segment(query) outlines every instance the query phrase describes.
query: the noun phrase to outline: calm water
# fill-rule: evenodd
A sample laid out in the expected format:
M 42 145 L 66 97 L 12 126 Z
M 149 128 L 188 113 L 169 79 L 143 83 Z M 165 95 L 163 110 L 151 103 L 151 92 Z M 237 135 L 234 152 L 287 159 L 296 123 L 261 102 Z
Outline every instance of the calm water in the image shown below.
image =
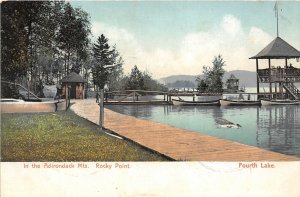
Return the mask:
M 257 106 L 245 107 L 236 107 L 200 106 L 194 107 L 196 106 L 105 106 L 108 108 L 120 113 L 125 114 L 174 126 L 180 128 L 191 130 L 217 137 L 234 141 L 290 155 L 294 155 L 300 157 L 300 106 L 275 106 L 261 107 Z M 225 119 L 242 126 L 238 129 L 232 128 L 223 128 L 215 121 L 220 118 Z

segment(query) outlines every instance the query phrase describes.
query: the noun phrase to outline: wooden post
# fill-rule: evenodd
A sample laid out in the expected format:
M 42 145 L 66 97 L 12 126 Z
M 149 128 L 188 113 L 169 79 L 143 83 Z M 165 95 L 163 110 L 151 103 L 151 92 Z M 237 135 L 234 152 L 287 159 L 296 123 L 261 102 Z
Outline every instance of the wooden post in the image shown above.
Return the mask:
M 68 108 L 68 95 L 69 97 L 68 92 L 68 85 L 66 82 L 65 87 L 65 97 L 66 107 L 66 111 Z
M 85 99 L 85 83 L 83 81 L 83 83 L 82 86 L 83 84 L 82 91 L 82 99 Z
M 104 124 L 104 92 L 102 88 L 100 91 L 100 108 L 99 121 L 99 125 L 101 129 L 103 128 Z
M 284 81 L 284 82 L 282 83 L 286 82 L 286 70 L 284 71 L 283 75 Z M 285 58 L 285 68 L 286 69 L 287 69 L 288 63 L 287 58 Z M 282 85 L 282 97 L 284 97 L 283 91 L 283 83 Z M 286 93 L 286 95 L 287 95 L 287 94 Z
M 195 100 L 195 94 L 193 94 L 193 103 Z
M 133 93 L 133 102 L 135 102 L 135 90 Z
M 164 102 L 166 98 L 166 94 L 164 94 Z
M 275 99 L 277 99 L 277 83 L 275 81 Z
M 107 103 L 108 99 L 108 93 L 106 91 L 105 96 L 105 100 Z
M 272 89 L 271 76 L 271 60 L 269 57 L 268 61 L 269 65 L 269 86 L 270 96 L 272 100 Z
M 258 68 L 259 70 L 258 60 L 256 57 L 256 66 L 257 80 L 257 91 L 258 95 L 260 91 L 259 88 L 260 86 L 259 81 Z

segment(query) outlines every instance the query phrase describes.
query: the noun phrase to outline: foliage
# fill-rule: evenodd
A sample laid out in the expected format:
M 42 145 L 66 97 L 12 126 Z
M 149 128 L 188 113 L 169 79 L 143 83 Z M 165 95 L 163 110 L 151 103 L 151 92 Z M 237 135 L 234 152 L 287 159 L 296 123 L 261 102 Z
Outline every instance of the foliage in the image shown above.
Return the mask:
M 38 87 L 41 83 L 54 84 L 54 76 L 58 80 L 69 72 L 69 68 L 71 63 L 76 71 L 81 71 L 82 62 L 86 61 L 88 51 L 87 48 L 89 44 L 90 24 L 88 14 L 80 9 L 75 9 L 68 3 L 61 1 L 9 1 L 1 3 L 1 66 L 2 78 L 11 81 L 17 81 L 21 82 L 23 77 L 26 77 L 32 91 L 36 92 L 41 91 Z M 65 71 L 62 66 L 63 62 L 65 65 Z
M 125 88 L 123 89 L 130 90 L 142 90 L 161 91 L 168 91 L 168 88 L 162 84 L 161 84 L 152 78 L 151 74 L 148 72 L 147 71 L 141 72 L 136 65 L 132 68 L 130 75 L 123 78 L 123 84 L 125 81 Z
M 203 69 L 203 73 L 204 75 L 202 80 L 199 76 L 197 79 L 196 79 L 198 83 L 198 90 L 200 91 L 207 92 L 211 92 L 218 93 L 223 92 L 223 83 L 222 79 L 225 72 L 226 71 L 222 68 L 225 66 L 225 63 L 221 55 L 217 55 L 219 56 L 215 57 L 212 63 L 213 63 L 213 67 L 212 68 L 204 66 Z
M 204 79 L 201 79 L 200 77 L 195 80 L 198 82 L 198 87 L 197 88 L 199 92 L 206 92 L 208 88 L 208 85 Z
M 159 91 L 168 91 L 168 88 L 162 84 L 157 81 L 153 79 L 152 78 L 151 74 L 145 71 L 143 74 L 144 82 L 144 90 Z
M 159 161 L 166 160 L 166 158 L 154 153 L 128 141 L 115 138 L 105 134 L 100 128 L 86 120 L 85 120 L 70 112 L 59 112 L 55 113 L 23 114 L 2 114 L 1 135 L 1 160 L 4 161 L 88 161 Z
M 28 59 L 27 50 L 28 50 L 27 46 L 25 24 L 25 14 L 24 5 L 22 2 L 17 4 L 13 2 L 2 2 L 1 5 L 1 58 L 1 77 L 6 80 L 13 81 L 18 78 L 26 75 L 26 72 L 28 68 Z
M 116 50 L 116 46 L 113 46 L 113 48 L 115 51 L 114 55 L 113 53 L 115 60 L 115 65 L 111 71 L 111 72 L 108 76 L 107 84 L 110 91 L 116 91 L 114 90 L 124 89 L 124 81 L 123 70 L 122 66 L 124 62 L 118 51 Z
M 113 73 L 115 75 L 119 73 L 120 75 L 121 68 L 123 61 L 115 47 L 116 46 L 112 47 L 108 45 L 108 40 L 102 33 L 98 38 L 96 42 L 93 46 L 93 57 L 94 59 L 92 69 L 93 80 L 95 85 L 96 85 L 101 89 L 103 89 L 106 84 L 107 84 L 109 80 L 109 76 Z
M 131 73 L 128 78 L 126 85 L 126 88 L 124 89 L 131 90 L 143 90 L 144 88 L 144 80 L 143 73 L 138 69 L 136 65 L 132 68 Z
M 73 71 L 79 71 L 78 66 L 80 65 L 80 61 L 85 61 L 87 57 L 87 53 L 88 46 L 90 41 L 88 37 L 90 33 L 90 24 L 88 14 L 80 9 L 76 8 L 75 10 L 70 4 L 71 3 L 67 3 L 62 6 L 61 16 L 59 19 L 60 26 L 57 37 L 56 39 L 58 43 L 58 47 L 61 51 L 62 56 L 63 55 L 65 71 L 64 71 L 67 75 L 70 71 L 70 61 L 73 65 Z

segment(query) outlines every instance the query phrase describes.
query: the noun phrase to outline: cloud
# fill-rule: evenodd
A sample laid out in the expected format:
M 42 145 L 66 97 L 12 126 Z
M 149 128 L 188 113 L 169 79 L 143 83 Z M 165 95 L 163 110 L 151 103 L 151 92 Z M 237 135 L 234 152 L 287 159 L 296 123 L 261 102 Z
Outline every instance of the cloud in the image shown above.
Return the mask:
M 241 31 L 241 28 L 240 21 L 232 15 L 227 15 L 225 16 L 224 17 L 222 23 L 222 25 L 221 25 L 224 31 L 228 34 L 234 36 L 240 31 Z
M 146 50 L 139 42 L 134 34 L 123 28 L 119 28 L 98 22 L 92 23 L 92 33 L 96 36 L 103 34 L 110 39 L 110 44 L 116 44 L 119 51 L 125 61 L 124 68 L 125 73 L 129 73 L 131 68 L 136 64 L 142 70 L 146 70 L 153 74 L 154 79 L 170 75 L 183 74 L 197 75 L 202 73 L 203 65 L 210 66 L 214 56 L 221 54 L 226 62 L 226 71 L 238 69 L 249 70 L 255 70 L 255 62 L 248 58 L 255 55 L 273 39 L 269 34 L 256 27 L 251 27 L 249 32 L 245 32 L 242 27 L 241 23 L 234 15 L 225 15 L 217 28 L 213 31 L 209 32 L 203 31 L 190 33 L 186 35 L 179 41 L 180 47 L 175 49 L 159 46 L 155 46 L 150 50 Z

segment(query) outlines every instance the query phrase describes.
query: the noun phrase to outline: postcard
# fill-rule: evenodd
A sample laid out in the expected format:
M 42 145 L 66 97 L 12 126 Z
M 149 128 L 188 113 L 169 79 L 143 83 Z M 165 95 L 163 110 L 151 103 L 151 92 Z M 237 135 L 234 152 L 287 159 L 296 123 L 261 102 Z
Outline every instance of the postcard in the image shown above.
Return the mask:
M 300 173 L 300 61 L 299 1 L 110 1 L 3 1 L 1 5 L 1 196 L 212 196 L 300 196 Z

